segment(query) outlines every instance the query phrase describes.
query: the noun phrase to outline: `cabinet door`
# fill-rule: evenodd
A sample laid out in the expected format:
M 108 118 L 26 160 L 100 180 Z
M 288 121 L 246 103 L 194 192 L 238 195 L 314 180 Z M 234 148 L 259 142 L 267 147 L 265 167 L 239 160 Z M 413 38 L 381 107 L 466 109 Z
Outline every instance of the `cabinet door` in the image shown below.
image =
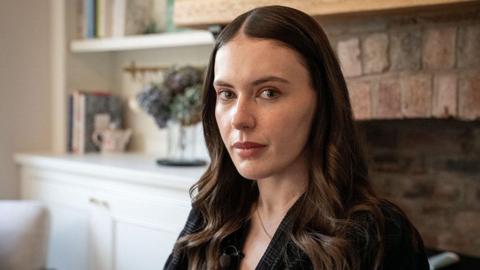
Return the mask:
M 115 228 L 116 235 L 115 256 L 115 270 L 134 270 L 138 269 L 147 270 L 155 270 L 162 269 L 175 241 L 177 236 L 168 231 L 139 225 L 121 222 L 117 222 Z
M 102 197 L 96 196 L 89 197 L 89 233 L 88 237 L 89 241 L 90 270 L 113 270 L 112 263 L 113 262 L 112 251 L 114 243 L 113 238 L 113 221 L 110 214 L 108 202 L 105 200 L 97 199 Z
M 185 222 L 190 209 L 188 203 L 179 203 L 168 199 L 164 197 L 156 200 L 156 202 L 146 202 L 140 196 L 138 200 L 127 200 L 123 199 L 112 201 L 112 216 L 114 220 L 114 237 L 115 241 L 114 250 L 114 269 L 119 270 L 133 270 L 140 269 L 144 270 L 155 269 L 162 269 Z
M 67 207 L 53 204 L 49 206 L 50 220 L 50 225 L 47 266 L 48 269 L 63 270 L 83 270 L 88 269 L 88 251 L 87 253 L 88 243 L 87 239 L 88 235 L 88 222 L 89 214 L 85 211 L 80 211 Z

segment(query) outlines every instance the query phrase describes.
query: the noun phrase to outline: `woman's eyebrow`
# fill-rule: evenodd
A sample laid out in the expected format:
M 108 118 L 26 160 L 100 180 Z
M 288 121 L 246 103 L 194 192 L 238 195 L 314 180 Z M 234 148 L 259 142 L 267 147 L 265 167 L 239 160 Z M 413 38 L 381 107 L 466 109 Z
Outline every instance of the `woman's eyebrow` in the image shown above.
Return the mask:
M 271 75 L 270 76 L 266 76 L 258 79 L 252 82 L 251 84 L 254 86 L 262 84 L 266 82 L 268 82 L 272 81 L 284 83 L 288 84 L 291 83 L 287 80 L 283 78 Z
M 252 82 L 251 83 L 252 86 L 256 86 L 267 82 L 271 82 L 271 81 L 284 83 L 288 84 L 291 82 L 283 78 L 271 75 L 269 76 L 262 77 L 257 79 Z M 216 86 L 220 86 L 233 87 L 232 85 L 225 81 L 221 80 L 215 80 L 213 84 Z
M 233 87 L 233 86 L 225 81 L 221 80 L 214 80 L 213 85 L 216 86 L 222 86 L 229 87 Z

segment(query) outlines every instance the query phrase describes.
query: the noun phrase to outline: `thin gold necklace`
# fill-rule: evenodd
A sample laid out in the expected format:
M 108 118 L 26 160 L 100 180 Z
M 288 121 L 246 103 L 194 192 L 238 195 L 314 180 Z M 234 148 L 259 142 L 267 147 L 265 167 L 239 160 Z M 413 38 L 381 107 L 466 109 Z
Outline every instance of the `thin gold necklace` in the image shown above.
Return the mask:
M 270 239 L 271 240 L 272 240 L 272 236 L 270 235 L 266 229 L 266 227 L 265 227 L 262 219 L 258 210 L 258 203 L 256 206 L 256 212 L 260 222 L 262 228 L 264 232 Z

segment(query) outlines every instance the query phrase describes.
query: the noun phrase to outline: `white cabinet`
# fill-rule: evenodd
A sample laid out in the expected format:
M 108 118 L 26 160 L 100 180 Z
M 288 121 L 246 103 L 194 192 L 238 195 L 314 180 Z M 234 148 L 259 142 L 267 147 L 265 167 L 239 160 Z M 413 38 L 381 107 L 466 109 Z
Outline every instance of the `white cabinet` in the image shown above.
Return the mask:
M 47 204 L 50 215 L 50 233 L 48 253 L 48 267 L 57 270 L 83 270 L 88 269 L 108 270 L 161 269 L 171 250 L 176 239 L 186 220 L 190 207 L 188 189 L 200 176 L 205 168 L 180 169 L 176 168 L 161 168 L 155 165 L 153 159 L 143 155 L 127 154 L 104 156 L 97 154 L 90 154 L 85 156 L 17 155 L 16 159 L 20 170 L 22 198 L 42 200 Z

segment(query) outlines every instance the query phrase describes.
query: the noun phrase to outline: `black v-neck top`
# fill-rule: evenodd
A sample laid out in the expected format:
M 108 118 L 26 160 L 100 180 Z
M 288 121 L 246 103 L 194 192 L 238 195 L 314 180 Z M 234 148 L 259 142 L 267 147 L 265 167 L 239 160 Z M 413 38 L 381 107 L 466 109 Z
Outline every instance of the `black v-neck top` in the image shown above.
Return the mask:
M 422 240 L 416 229 L 411 225 L 407 219 L 393 210 L 394 206 L 384 205 L 381 208 L 385 217 L 385 246 L 383 264 L 380 269 L 387 270 L 428 270 L 429 267 Z M 255 269 L 260 270 L 289 269 L 314 269 L 308 257 L 302 250 L 298 248 L 288 236 L 288 232 L 292 229 L 293 223 L 293 209 L 299 205 L 299 199 L 289 210 L 281 222 L 273 236 L 266 250 Z M 227 237 L 222 243 L 222 253 L 230 255 L 231 263 L 223 269 L 238 269 L 239 261 L 242 256 L 241 252 L 250 224 L 248 219 L 240 229 Z M 180 235 L 181 236 L 192 233 L 201 229 L 202 224 L 202 220 L 200 212 L 193 208 L 190 213 L 185 226 Z M 164 270 L 169 270 L 188 269 L 188 264 L 187 257 L 183 254 L 176 254 L 172 252 L 164 266 Z M 368 253 L 376 250 L 374 245 L 367 246 L 356 238 L 351 240 L 359 244 L 358 249 L 364 255 L 361 268 L 362 270 L 373 269 L 372 262 L 373 258 Z M 417 247 L 413 246 L 414 240 L 418 243 Z M 371 220 L 367 217 L 361 218 L 366 221 Z

